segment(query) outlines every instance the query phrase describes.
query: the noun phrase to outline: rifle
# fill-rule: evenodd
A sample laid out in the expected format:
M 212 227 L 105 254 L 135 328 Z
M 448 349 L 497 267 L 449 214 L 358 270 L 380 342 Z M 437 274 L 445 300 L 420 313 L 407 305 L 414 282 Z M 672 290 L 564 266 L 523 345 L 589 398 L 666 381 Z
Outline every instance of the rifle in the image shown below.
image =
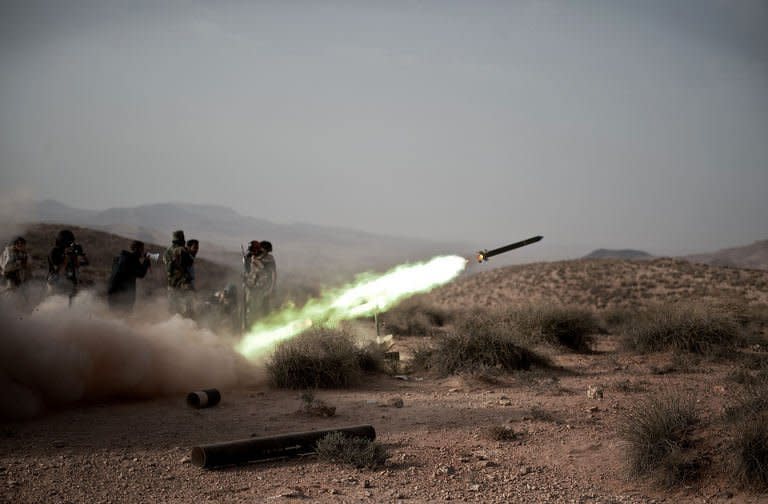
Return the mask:
M 241 251 L 243 264 L 242 285 L 242 291 L 241 330 L 244 334 L 248 329 L 247 318 L 247 305 L 246 282 L 246 277 L 248 265 L 247 262 L 247 255 L 243 245 L 241 243 Z

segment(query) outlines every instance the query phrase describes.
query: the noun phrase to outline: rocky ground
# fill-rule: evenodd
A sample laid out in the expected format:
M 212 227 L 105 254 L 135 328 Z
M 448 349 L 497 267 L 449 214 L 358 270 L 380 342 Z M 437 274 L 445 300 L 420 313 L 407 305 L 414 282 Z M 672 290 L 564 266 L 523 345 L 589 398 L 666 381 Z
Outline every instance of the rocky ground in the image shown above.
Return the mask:
M 298 392 L 271 389 L 265 385 L 225 391 L 220 406 L 201 410 L 187 408 L 182 397 L 74 406 L 30 421 L 0 424 L 0 502 L 296 502 L 432 502 L 455 501 L 482 502 L 766 502 L 768 496 L 743 492 L 714 468 L 698 485 L 665 492 L 649 482 L 626 480 L 623 463 L 623 449 L 616 430 L 623 414 L 641 398 L 671 390 L 691 395 L 716 432 L 722 411 L 734 389 L 726 378 L 733 365 L 703 362 L 685 367 L 671 364 L 671 355 L 640 356 L 619 350 L 614 336 L 600 336 L 595 354 L 582 355 L 550 351 L 561 371 L 524 372 L 491 380 L 484 376 L 440 377 L 410 374 L 407 381 L 380 374 L 356 389 L 318 392 L 317 397 L 336 407 L 336 417 L 316 417 L 298 413 L 302 405 Z M 199 444 L 289 432 L 328 428 L 371 423 L 392 456 L 382 470 L 360 470 L 317 460 L 314 456 L 205 471 L 190 463 L 190 448 Z M 488 432 L 495 426 L 509 426 L 517 435 L 514 440 L 497 441 Z M 404 355 L 423 339 L 413 338 L 397 342 Z M 586 395 L 590 385 L 602 391 L 602 398 Z M 389 406 L 394 398 L 402 398 L 402 407 Z

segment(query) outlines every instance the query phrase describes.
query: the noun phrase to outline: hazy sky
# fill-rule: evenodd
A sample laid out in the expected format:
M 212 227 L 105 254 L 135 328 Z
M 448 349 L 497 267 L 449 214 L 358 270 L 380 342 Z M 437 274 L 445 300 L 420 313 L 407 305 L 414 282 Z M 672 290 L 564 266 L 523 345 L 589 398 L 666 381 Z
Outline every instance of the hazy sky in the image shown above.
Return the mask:
M 51 198 L 85 209 L 174 201 L 224 204 L 242 213 L 281 222 L 301 221 L 443 240 L 476 240 L 479 246 L 493 246 L 539 233 L 560 246 L 641 248 L 656 253 L 706 251 L 768 238 L 768 2 L 747 0 L 635 1 L 305 1 L 11 2 L 0 0 L 0 163 L 3 191 L 21 190 L 37 199 Z

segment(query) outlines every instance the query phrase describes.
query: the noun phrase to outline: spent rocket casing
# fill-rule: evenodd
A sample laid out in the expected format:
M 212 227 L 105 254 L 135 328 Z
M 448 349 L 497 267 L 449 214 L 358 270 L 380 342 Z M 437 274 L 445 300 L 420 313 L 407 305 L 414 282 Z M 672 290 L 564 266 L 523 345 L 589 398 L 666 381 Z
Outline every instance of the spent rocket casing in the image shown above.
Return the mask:
M 543 236 L 535 236 L 524 240 L 490 250 L 485 249 L 477 252 L 477 260 L 479 263 L 486 262 L 491 257 L 522 247 L 535 243 L 543 239 Z

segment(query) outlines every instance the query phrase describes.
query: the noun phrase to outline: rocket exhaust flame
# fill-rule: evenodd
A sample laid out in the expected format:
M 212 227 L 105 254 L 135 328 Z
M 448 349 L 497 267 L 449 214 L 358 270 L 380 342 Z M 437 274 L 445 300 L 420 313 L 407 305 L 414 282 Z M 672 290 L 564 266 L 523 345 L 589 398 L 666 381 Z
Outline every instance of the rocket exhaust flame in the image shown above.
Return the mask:
M 313 325 L 320 324 L 332 325 L 341 321 L 371 315 L 388 309 L 408 297 L 429 291 L 453 280 L 465 269 L 468 260 L 459 256 L 439 256 L 425 262 L 400 265 L 383 274 L 375 274 L 369 273 L 360 275 L 351 283 L 343 287 L 326 292 L 318 298 L 309 300 L 302 308 L 289 307 L 281 310 L 254 324 L 235 349 L 251 360 L 265 356 L 277 343 L 294 337 Z

